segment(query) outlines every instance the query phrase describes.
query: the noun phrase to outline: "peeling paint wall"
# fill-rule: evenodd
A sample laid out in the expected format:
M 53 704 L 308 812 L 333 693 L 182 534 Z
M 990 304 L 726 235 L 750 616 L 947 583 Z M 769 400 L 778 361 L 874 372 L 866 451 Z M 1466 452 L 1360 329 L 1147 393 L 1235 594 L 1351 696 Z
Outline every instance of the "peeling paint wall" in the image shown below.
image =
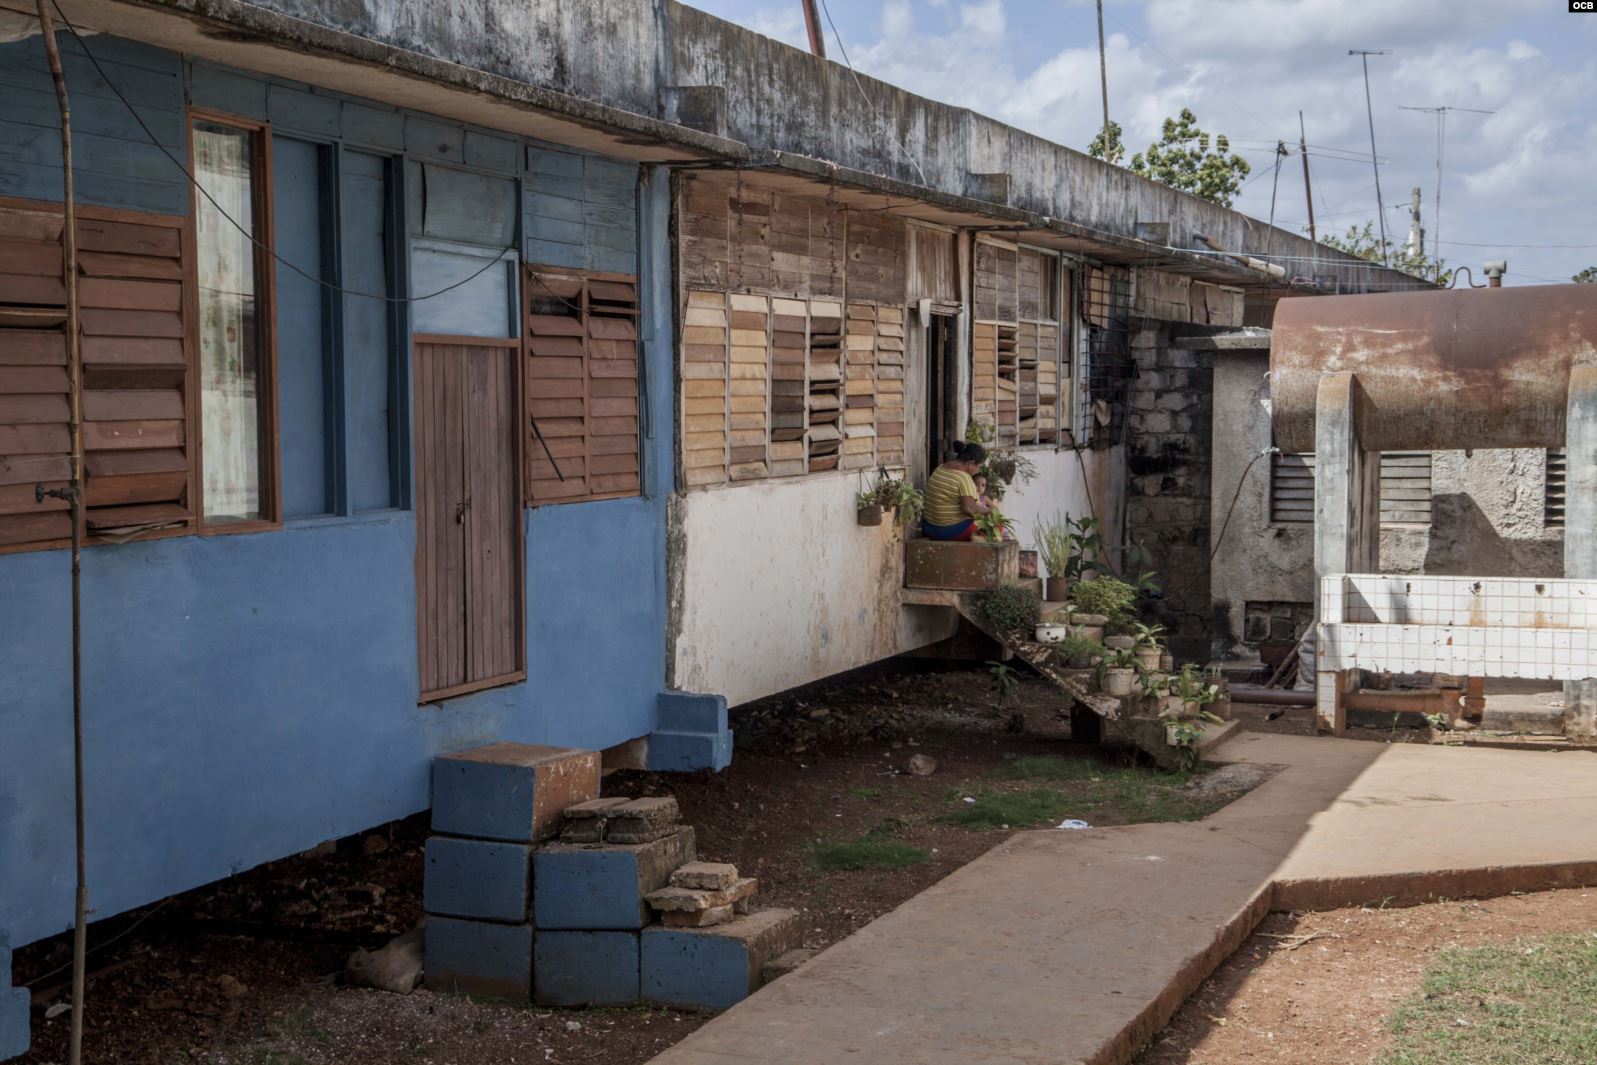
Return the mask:
M 1433 517 L 1431 527 L 1386 527 L 1381 530 L 1380 568 L 1389 573 L 1562 578 L 1563 574 L 1563 533 L 1542 523 L 1545 453 L 1535 449 L 1434 452 L 1432 468 Z M 1226 537 L 1210 569 L 1213 654 L 1252 653 L 1242 643 L 1246 602 L 1306 603 L 1313 600 L 1313 527 L 1309 524 L 1272 524 L 1269 520 L 1269 459 L 1259 460 L 1242 486 Z M 1222 353 L 1215 355 L 1211 506 L 1214 516 L 1210 548 L 1248 461 L 1270 445 L 1266 352 Z
M 692 491 L 677 498 L 673 508 L 673 689 L 723 694 L 733 706 L 934 643 L 953 634 L 956 619 L 952 608 L 901 607 L 898 593 L 903 583 L 903 536 L 889 524 L 866 528 L 856 525 L 854 497 L 861 479 L 849 473 Z M 1028 543 L 1038 517 L 1062 510 L 1073 515 L 1087 511 L 1087 483 L 1100 513 L 1119 513 L 1123 461 L 1117 451 L 1085 452 L 1080 463 L 1072 452 L 1030 451 L 1040 476 L 1006 496 L 1004 510 L 1019 520 L 1019 538 Z

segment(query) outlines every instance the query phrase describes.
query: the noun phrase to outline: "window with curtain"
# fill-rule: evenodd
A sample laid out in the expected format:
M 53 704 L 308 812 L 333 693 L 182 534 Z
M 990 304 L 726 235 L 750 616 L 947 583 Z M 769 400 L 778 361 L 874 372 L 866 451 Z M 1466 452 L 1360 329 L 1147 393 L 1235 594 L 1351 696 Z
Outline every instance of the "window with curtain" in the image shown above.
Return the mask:
M 253 240 L 270 232 L 260 217 L 259 131 L 208 120 L 195 120 L 192 131 L 194 177 L 202 191 L 194 196 L 197 277 L 203 521 L 211 525 L 272 519 L 268 471 L 269 384 L 264 316 L 269 305 L 263 290 L 262 264 Z

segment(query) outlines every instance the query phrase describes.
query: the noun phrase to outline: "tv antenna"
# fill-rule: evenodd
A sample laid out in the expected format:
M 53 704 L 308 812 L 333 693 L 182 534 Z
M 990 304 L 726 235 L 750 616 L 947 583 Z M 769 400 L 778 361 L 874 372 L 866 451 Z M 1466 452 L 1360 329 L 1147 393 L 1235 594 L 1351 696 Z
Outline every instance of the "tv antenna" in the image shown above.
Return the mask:
M 1496 111 L 1450 106 L 1419 106 L 1399 105 L 1399 109 L 1431 113 L 1435 114 L 1437 122 L 1436 167 L 1436 189 L 1433 208 L 1434 216 L 1432 226 L 1435 250 L 1434 255 L 1437 276 L 1439 280 L 1441 268 L 1440 238 L 1441 196 L 1443 171 L 1446 114 L 1451 111 L 1461 111 L 1489 115 Z
M 1373 125 L 1373 113 L 1368 76 L 1368 58 L 1372 55 L 1389 55 L 1391 50 L 1374 50 L 1350 49 L 1348 55 L 1358 55 L 1361 59 L 1366 93 L 1367 111 L 1371 145 L 1372 165 L 1374 172 L 1383 265 L 1390 266 L 1390 253 L 1384 217 L 1384 204 L 1379 181 L 1379 164 Z

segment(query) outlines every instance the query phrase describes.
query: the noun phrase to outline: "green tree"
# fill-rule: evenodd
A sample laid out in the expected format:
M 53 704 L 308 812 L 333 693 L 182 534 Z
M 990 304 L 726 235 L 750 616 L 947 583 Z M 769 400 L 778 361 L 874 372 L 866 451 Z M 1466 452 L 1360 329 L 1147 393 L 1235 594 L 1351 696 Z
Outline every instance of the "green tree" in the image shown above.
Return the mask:
M 1597 266 L 1593 266 L 1584 269 L 1572 277 L 1572 280 L 1576 283 L 1582 283 L 1597 284 Z
M 1214 137 L 1200 129 L 1193 111 L 1184 108 L 1177 119 L 1164 119 L 1160 141 L 1132 158 L 1130 169 L 1138 174 L 1228 207 L 1252 168 L 1241 156 L 1229 153 L 1229 140 L 1223 133 Z
M 1384 246 L 1387 254 L 1383 257 L 1383 246 L 1380 238 L 1375 232 L 1375 223 L 1372 219 L 1361 226 L 1351 226 L 1344 235 L 1327 235 L 1320 238 L 1322 244 L 1373 262 L 1390 261 L 1392 267 L 1408 274 L 1445 285 L 1450 282 L 1453 271 L 1445 267 L 1445 261 L 1432 259 L 1422 251 L 1411 251 L 1407 244 L 1396 245 L 1389 238 Z
M 1107 129 L 1108 135 L 1106 144 L 1105 131 L 1101 128 L 1089 146 L 1088 153 L 1092 157 L 1104 160 L 1112 164 L 1119 165 L 1125 157 L 1124 146 L 1121 139 L 1122 129 L 1119 124 L 1110 120 Z

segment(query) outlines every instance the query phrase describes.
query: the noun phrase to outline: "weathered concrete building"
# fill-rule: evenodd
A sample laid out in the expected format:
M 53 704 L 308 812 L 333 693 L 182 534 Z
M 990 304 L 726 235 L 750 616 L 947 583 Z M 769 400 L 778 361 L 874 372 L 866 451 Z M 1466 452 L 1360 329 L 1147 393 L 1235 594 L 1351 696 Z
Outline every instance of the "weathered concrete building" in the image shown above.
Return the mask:
M 1309 255 L 1307 241 L 961 109 L 919 98 L 666 0 L 441 4 L 411 0 L 61 0 L 83 39 L 61 35 L 75 128 L 87 457 L 84 660 L 90 905 L 100 918 L 427 807 L 431 758 L 498 739 L 592 747 L 668 769 L 724 764 L 730 736 L 679 730 L 659 709 L 667 691 L 738 703 L 945 638 L 953 612 L 900 606 L 901 533 L 853 525 L 853 494 L 878 465 L 924 474 L 947 438 L 982 420 L 1039 469 L 1005 504 L 1026 534 L 1040 514 L 1097 512 L 1111 531 L 1149 539 L 1184 633 L 1199 634 L 1194 545 L 1207 521 L 1206 363 L 1178 345 L 1179 336 L 1233 326 L 1289 289 L 1230 258 L 1195 251 L 1199 232 L 1226 249 Z M 10 952 L 69 925 L 73 861 L 67 510 L 34 492 L 67 476 L 67 352 L 59 119 L 31 0 L 0 0 L 0 243 L 0 978 L 8 986 Z M 1316 289 L 1354 291 L 1412 282 L 1322 249 Z M 0 1056 L 26 1043 L 26 995 L 0 996 Z
M 1215 552 L 1209 578 L 1212 595 L 1214 656 L 1252 658 L 1264 643 L 1267 652 L 1284 653 L 1312 621 L 1314 596 L 1312 491 L 1312 455 L 1259 456 L 1271 445 L 1268 332 L 1205 353 L 1213 360 L 1212 509 L 1217 517 L 1204 548 Z M 1555 578 L 1563 576 L 1563 470 L 1560 454 L 1535 448 L 1388 454 L 1383 460 L 1380 569 L 1383 573 Z M 1229 510 L 1230 523 L 1221 541 L 1219 524 Z

